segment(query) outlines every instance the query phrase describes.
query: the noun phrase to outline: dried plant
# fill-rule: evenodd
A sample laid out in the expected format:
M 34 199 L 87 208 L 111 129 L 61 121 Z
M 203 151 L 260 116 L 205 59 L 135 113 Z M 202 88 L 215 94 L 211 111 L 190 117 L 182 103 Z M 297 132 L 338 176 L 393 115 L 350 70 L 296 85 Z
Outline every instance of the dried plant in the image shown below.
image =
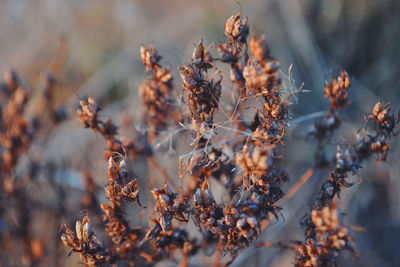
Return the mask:
M 57 127 L 67 119 L 66 105 L 56 100 L 58 81 L 54 72 L 43 72 L 40 93 L 41 103 L 34 114 L 25 114 L 33 94 L 13 70 L 5 72 L 0 94 L 0 247 L 7 255 L 0 258 L 4 266 L 19 265 L 35 266 L 48 263 L 47 258 L 53 253 L 55 263 L 61 262 L 67 248 L 70 255 L 77 254 L 84 266 L 108 266 L 123 263 L 131 265 L 154 265 L 165 260 L 187 267 L 196 257 L 214 257 L 213 266 L 225 266 L 233 263 L 245 249 L 272 246 L 292 251 L 294 266 L 337 266 L 337 257 L 345 250 L 350 251 L 357 260 L 357 249 L 354 243 L 353 227 L 345 224 L 345 218 L 339 199 L 343 191 L 353 186 L 352 176 L 357 176 L 369 158 L 375 155 L 378 163 L 387 160 L 400 118 L 393 110 L 391 104 L 376 103 L 371 113 L 366 114 L 353 144 L 333 141 L 334 133 L 341 127 L 343 110 L 350 105 L 351 77 L 343 70 L 325 84 L 323 98 L 330 100 L 322 119 L 314 121 L 307 133 L 310 140 L 316 141 L 315 168 L 326 166 L 329 170 L 319 168 L 326 179 L 320 182 L 308 213 L 300 220 L 304 230 L 304 239 L 285 244 L 285 239 L 275 244 L 258 242 L 269 225 L 282 222 L 284 205 L 313 174 L 312 168 L 285 194 L 290 173 L 294 172 L 285 160 L 285 151 L 288 145 L 288 130 L 296 120 L 291 118 L 291 105 L 289 97 L 284 97 L 284 75 L 265 34 L 250 34 L 249 20 L 239 12 L 228 19 L 224 26 L 225 40 L 207 45 L 201 40 L 195 44 L 191 58 L 177 67 L 181 80 L 180 88 L 173 76 L 173 69 L 161 65 L 162 57 L 153 44 L 140 47 L 140 54 L 147 78 L 138 87 L 142 105 L 141 121 L 137 123 L 144 127 L 129 139 L 119 135 L 120 129 L 116 122 L 104 116 L 101 108 L 93 96 L 80 99 L 76 114 L 83 127 L 99 134 L 105 142 L 103 166 L 107 168 L 107 183 L 99 187 L 100 178 L 88 166 L 95 161 L 95 155 L 82 152 L 85 168 L 80 170 L 82 181 L 78 198 L 72 196 L 66 185 L 56 179 L 58 167 L 50 160 L 45 164 L 40 160 L 43 143 Z M 35 233 L 34 209 L 53 216 L 52 226 L 61 224 L 61 233 L 53 243 Z M 189 152 L 161 162 L 165 139 L 170 141 L 170 151 L 176 146 Z M 49 202 L 37 200 L 31 190 L 37 190 L 46 185 L 53 190 L 55 197 Z M 325 147 L 329 142 L 337 144 L 335 159 L 330 161 Z M 85 213 L 81 216 L 66 203 L 74 198 Z M 25 153 L 29 161 L 29 168 L 21 168 Z M 224 67 L 229 70 L 229 79 L 225 81 Z M 2 221 L 11 229 L 3 231 Z M 174 99 L 178 95 L 182 95 L 182 101 Z M 158 170 L 158 175 L 152 172 L 153 166 Z M 188 138 L 191 144 L 183 148 Z M 305 116 L 303 122 L 314 118 Z M 75 221 L 75 229 L 68 227 Z M 14 260 L 18 254 L 22 260 Z
M 145 261 L 149 263 L 172 257 L 179 251 L 181 255 L 181 264 L 186 266 L 190 256 L 214 246 L 217 251 L 229 252 L 230 258 L 225 263 L 231 263 L 243 248 L 248 247 L 260 234 L 271 220 L 278 220 L 281 208 L 277 202 L 285 195 L 281 187 L 287 180 L 287 176 L 279 164 L 284 143 L 285 131 L 289 121 L 289 102 L 281 98 L 281 78 L 278 61 L 273 58 L 265 35 L 251 37 L 249 45 L 246 40 L 249 34 L 248 20 L 239 13 L 227 20 L 225 27 L 226 42 L 216 45 L 220 58 L 213 57 L 213 44 L 206 47 L 202 40 L 196 45 L 190 62 L 180 65 L 179 70 L 183 85 L 182 89 L 189 112 L 184 114 L 184 120 L 191 121 L 190 131 L 194 134 L 195 151 L 180 158 L 179 192 L 174 192 L 168 184 L 151 190 L 155 202 L 153 214 L 150 218 L 150 227 L 132 227 L 124 217 L 124 201 L 140 206 L 137 180 L 129 177 L 124 159 L 117 164 L 112 154 L 108 154 L 108 184 L 104 187 L 110 204 L 101 204 L 106 231 L 113 243 L 105 248 L 90 230 L 79 230 L 89 226 L 88 218 L 77 222 L 77 235 L 68 228 L 62 236 L 63 243 L 79 254 L 87 265 L 109 264 L 122 260 L 132 263 Z M 379 160 L 386 160 L 389 147 L 387 139 L 391 137 L 399 118 L 390 112 L 390 104 L 383 108 L 380 102 L 374 108 L 373 113 L 367 115 L 365 120 L 374 122 L 374 131 L 368 133 L 355 144 L 344 151 L 338 146 L 335 165 L 328 180 L 323 184 L 310 214 L 305 216 L 303 223 L 306 228 L 306 239 L 294 246 L 285 246 L 296 251 L 295 266 L 335 266 L 335 259 L 341 250 L 348 249 L 355 253 L 350 229 L 343 225 L 335 198 L 340 196 L 341 189 L 352 185 L 347 179 L 350 173 L 357 174 L 363 160 L 376 153 Z M 148 48 L 141 46 L 141 56 L 148 78 L 139 88 L 145 111 L 145 122 L 150 128 L 150 140 L 147 144 L 150 152 L 152 140 L 168 128 L 170 114 L 174 112 L 171 97 L 174 89 L 170 70 L 158 64 L 161 58 L 153 44 Z M 331 105 L 322 122 L 316 123 L 310 133 L 318 141 L 319 147 L 318 157 L 322 157 L 323 142 L 339 126 L 341 121 L 339 111 L 349 104 L 350 77 L 342 70 L 339 76 L 325 85 L 324 97 L 329 98 Z M 98 116 L 99 108 L 91 96 L 87 101 L 82 101 L 78 116 L 84 126 L 102 134 L 107 141 L 108 151 L 138 155 L 136 143 L 123 144 L 116 137 L 117 127 L 109 120 L 101 121 Z M 229 64 L 235 98 L 232 106 L 230 122 L 236 121 L 234 131 L 244 133 L 235 137 L 248 140 L 229 139 L 224 142 L 214 143 L 219 124 L 214 119 L 215 112 L 220 109 L 223 76 L 217 67 L 219 62 Z M 216 201 L 210 182 L 212 178 L 222 183 L 229 194 L 228 200 Z M 250 100 L 258 102 L 251 125 L 241 121 L 244 105 Z M 184 225 L 192 222 L 201 234 L 201 238 L 192 236 Z M 185 189 L 185 173 L 190 173 Z M 234 151 L 235 157 L 226 151 Z M 146 154 L 141 154 L 151 158 L 151 153 Z

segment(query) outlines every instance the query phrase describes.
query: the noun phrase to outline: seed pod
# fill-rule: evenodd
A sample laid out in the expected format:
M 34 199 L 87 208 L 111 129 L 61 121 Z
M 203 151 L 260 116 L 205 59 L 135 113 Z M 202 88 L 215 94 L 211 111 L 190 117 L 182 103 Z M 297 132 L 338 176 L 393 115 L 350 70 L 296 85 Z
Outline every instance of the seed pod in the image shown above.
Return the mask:
M 193 52 L 192 59 L 194 64 L 198 65 L 200 68 L 207 69 L 212 68 L 212 64 L 211 63 L 213 60 L 211 53 L 208 48 L 207 50 L 201 40 L 200 42 L 195 48 Z
M 202 183 L 202 199 L 205 205 L 209 205 L 213 203 L 214 201 L 213 195 L 210 187 L 207 181 L 204 181 L 203 185 Z
M 94 96 L 89 96 L 88 99 L 88 103 L 92 111 L 96 112 L 99 111 L 99 108 L 96 102 L 93 97 Z
M 132 192 L 130 187 L 126 185 L 127 186 L 124 186 L 122 190 L 122 194 L 125 196 L 129 196 L 131 193 Z
M 88 241 L 91 236 L 93 233 L 90 226 L 90 222 L 88 217 L 86 215 L 82 222 L 83 226 L 82 229 L 82 236 L 84 241 Z
M 126 163 L 124 159 L 120 161 L 119 166 L 119 170 L 120 176 L 122 179 L 126 179 L 128 177 L 128 173 Z
M 195 48 L 193 52 L 192 59 L 195 60 L 200 60 L 198 59 L 202 60 L 204 57 L 205 49 L 204 45 L 202 41 L 200 41 L 200 42 Z
M 187 88 L 197 87 L 197 82 L 193 73 L 193 69 L 186 66 L 180 66 L 180 75 L 186 89 Z
M 78 240 L 82 240 L 82 225 L 79 219 L 78 221 L 77 219 L 76 224 L 76 235 L 78 239 Z
M 148 53 L 148 52 L 147 48 L 143 45 L 141 45 L 140 48 L 141 57 L 142 63 L 146 66 L 148 65 L 148 61 L 149 61 L 147 53 Z
M 146 69 L 146 71 L 153 69 L 161 58 L 157 53 L 157 51 L 153 45 L 150 45 L 149 49 L 142 45 L 140 48 L 141 56 L 142 63 L 145 65 Z
M 160 221 L 161 219 L 160 223 L 161 227 L 164 232 L 167 232 L 169 230 L 171 223 L 171 219 L 172 219 L 170 214 L 167 212 L 162 215 Z
M 380 101 L 376 103 L 373 108 L 373 115 L 375 115 L 377 117 L 382 110 L 382 102 Z
M 202 198 L 201 194 L 202 196 L 201 189 L 199 188 L 197 188 L 195 193 L 194 196 L 194 204 L 195 206 L 199 206 L 203 204 Z
M 166 195 L 165 194 L 161 194 L 159 198 L 161 204 L 168 205 L 169 205 L 170 198 Z
M 61 239 L 64 245 L 70 248 L 75 248 L 75 243 L 73 237 L 70 237 L 72 236 L 66 234 L 62 234 L 61 237 Z
M 108 176 L 111 181 L 117 181 L 119 178 L 119 168 L 115 162 L 112 157 L 110 157 L 108 163 Z

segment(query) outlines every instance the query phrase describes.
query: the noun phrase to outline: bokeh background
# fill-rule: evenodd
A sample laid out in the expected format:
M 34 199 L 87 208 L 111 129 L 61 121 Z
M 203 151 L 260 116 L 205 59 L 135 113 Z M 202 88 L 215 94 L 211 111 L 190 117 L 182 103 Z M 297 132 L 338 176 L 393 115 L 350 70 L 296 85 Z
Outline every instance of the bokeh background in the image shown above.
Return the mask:
M 363 117 L 378 100 L 392 103 L 398 111 L 400 104 L 400 0 L 306 0 L 200 1 L 62 0 L 0 0 L 0 70 L 15 68 L 31 91 L 33 101 L 40 93 L 40 76 L 43 71 L 54 70 L 59 81 L 56 94 L 57 102 L 66 104 L 70 117 L 34 145 L 31 150 L 40 151 L 40 162 L 52 167 L 52 171 L 40 173 L 42 183 L 32 187 L 34 198 L 52 205 L 57 205 L 59 191 L 51 189 L 45 182 L 49 174 L 63 190 L 64 212 L 55 218 L 40 208 L 31 212 L 34 217 L 36 238 L 45 241 L 44 253 L 48 256 L 39 266 L 81 266 L 77 256 L 66 257 L 69 251 L 60 244 L 57 222 L 72 225 L 79 215 L 79 204 L 83 193 L 82 170 L 88 170 L 93 174 L 99 187 L 106 183 L 106 165 L 102 153 L 104 142 L 101 137 L 81 128 L 74 114 L 78 96 L 93 95 L 104 109 L 103 113 L 119 122 L 129 119 L 133 122 L 119 132 L 129 137 L 140 131 L 141 113 L 138 85 L 145 79 L 144 68 L 140 61 L 139 46 L 154 42 L 163 58 L 163 65 L 170 65 L 176 80 L 176 98 L 180 97 L 180 81 L 176 66 L 190 59 L 194 43 L 202 39 L 207 43 L 224 41 L 223 26 L 227 18 L 239 11 L 249 18 L 250 31 L 268 34 L 273 55 L 280 61 L 282 71 L 287 74 L 292 64 L 292 78 L 311 92 L 298 94 L 299 101 L 291 106 L 290 116 L 294 118 L 327 109 L 327 101 L 322 100 L 324 82 L 343 67 L 351 76 L 353 83 L 350 94 L 353 105 L 344 112 L 345 122 L 327 147 L 329 155 L 334 156 L 336 145 L 353 142 L 357 131 L 362 125 Z M 343 253 L 339 258 L 339 266 L 394 266 L 400 262 L 400 166 L 398 162 L 400 154 L 396 139 L 387 162 L 378 164 L 372 158 L 360 172 L 363 181 L 342 194 L 339 207 L 345 212 L 344 219 L 347 225 L 361 227 L 365 231 L 355 232 L 355 245 L 360 257 L 358 264 L 350 254 Z M 283 206 L 284 220 L 270 226 L 259 238 L 264 241 L 288 243 L 292 240 L 302 240 L 304 235 L 298 221 L 309 209 L 321 182 L 327 178 L 329 169 L 319 169 L 294 197 Z M 314 144 L 307 141 L 305 134 L 311 121 L 291 128 L 285 150 L 285 169 L 291 178 L 286 190 L 309 168 L 313 167 Z M 290 266 L 293 262 L 293 252 L 270 247 L 260 248 L 250 247 L 234 262 L 232 266 Z M 160 157 L 172 177 L 177 173 L 176 157 L 189 149 L 177 147 L 177 155 L 173 156 L 164 151 Z M 130 163 L 137 175 L 146 175 L 144 162 Z M 206 259 L 195 258 L 189 263 L 196 267 L 207 263 Z M 135 222 L 140 209 L 132 208 L 129 214 L 131 221 Z M 4 266 L 23 264 L 5 261 L 6 255 L 0 252 Z M 173 262 L 165 261 L 159 266 L 174 266 Z M 93 220 L 100 225 L 100 217 L 93 213 Z M 99 188 L 99 198 L 104 200 L 104 192 Z M 33 115 L 36 107 L 33 103 L 30 107 Z

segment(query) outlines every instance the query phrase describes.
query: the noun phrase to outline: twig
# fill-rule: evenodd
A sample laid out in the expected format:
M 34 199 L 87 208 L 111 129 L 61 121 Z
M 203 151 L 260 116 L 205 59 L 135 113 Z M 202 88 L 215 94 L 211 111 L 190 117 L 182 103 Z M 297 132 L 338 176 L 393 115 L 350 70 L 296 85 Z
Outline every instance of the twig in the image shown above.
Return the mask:
M 286 195 L 286 197 L 285 201 L 287 201 L 291 199 L 302 186 L 305 182 L 307 182 L 310 177 L 311 177 L 313 173 L 313 169 L 308 169 L 304 175 L 292 186 Z

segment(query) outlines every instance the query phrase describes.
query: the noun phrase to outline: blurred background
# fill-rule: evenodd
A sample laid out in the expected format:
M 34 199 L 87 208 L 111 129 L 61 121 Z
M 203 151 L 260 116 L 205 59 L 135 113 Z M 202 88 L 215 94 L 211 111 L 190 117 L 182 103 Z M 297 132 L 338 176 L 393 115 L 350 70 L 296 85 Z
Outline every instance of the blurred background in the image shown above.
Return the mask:
M 330 156 L 334 156 L 336 144 L 354 143 L 356 132 L 363 124 L 363 114 L 370 112 L 374 103 L 379 100 L 392 103 L 397 111 L 400 106 L 400 0 L 308 0 L 198 1 L 64 0 L 0 0 L 0 70 L 16 69 L 30 93 L 34 103 L 40 92 L 40 79 L 42 71 L 53 70 L 59 82 L 55 96 L 57 103 L 65 103 L 70 117 L 34 144 L 29 155 L 39 155 L 41 163 L 51 167 L 52 180 L 61 184 L 64 203 L 57 204 L 59 191 L 47 188 L 46 183 L 35 185 L 32 189 L 37 200 L 63 207 L 64 212 L 54 219 L 41 209 L 30 211 L 36 222 L 34 228 L 35 237 L 43 243 L 42 254 L 50 255 L 36 265 L 43 266 L 81 266 L 77 256 L 66 257 L 69 251 L 61 245 L 57 225 L 64 223 L 71 225 L 80 214 L 78 207 L 84 191 L 82 171 L 87 170 L 92 174 L 98 187 L 99 200 L 104 200 L 104 192 L 101 188 L 106 182 L 106 164 L 101 153 L 105 143 L 100 136 L 82 128 L 75 115 L 78 96 L 93 95 L 104 109 L 102 113 L 121 124 L 128 119 L 134 123 L 120 130 L 121 135 L 131 137 L 140 131 L 141 113 L 138 85 L 145 79 L 145 72 L 140 60 L 139 45 L 154 43 L 163 57 L 162 64 L 170 66 L 175 79 L 176 97 L 180 97 L 180 81 L 176 66 L 189 61 L 195 43 L 202 39 L 206 44 L 224 42 L 223 26 L 228 17 L 240 11 L 249 18 L 250 33 L 267 33 L 273 56 L 280 61 L 282 72 L 288 74 L 292 64 L 291 74 L 297 85 L 312 92 L 298 94 L 299 102 L 291 105 L 290 116 L 294 118 L 327 109 L 328 103 L 322 99 L 324 81 L 329 79 L 342 68 L 352 76 L 353 85 L 350 90 L 351 106 L 343 113 L 345 122 L 327 147 Z M 400 260 L 400 182 L 399 147 L 396 139 L 387 162 L 377 164 L 374 158 L 369 161 L 360 172 L 363 181 L 342 194 L 338 207 L 344 211 L 344 220 L 347 225 L 365 229 L 355 233 L 355 246 L 360 258 L 358 264 L 350 254 L 339 255 L 339 266 L 395 266 Z M 327 178 L 330 169 L 317 169 L 311 178 L 283 208 L 284 221 L 269 226 L 259 238 L 264 241 L 288 243 L 292 240 L 303 240 L 303 232 L 298 222 L 312 204 L 320 184 Z M 310 123 L 294 125 L 290 130 L 285 148 L 284 168 L 291 178 L 285 189 L 289 189 L 306 170 L 313 167 L 315 145 L 307 141 L 305 135 Z M 250 247 L 234 262 L 232 266 L 292 266 L 294 252 L 273 248 L 260 248 Z M 189 150 L 177 147 L 177 155 L 171 157 L 167 151 L 160 157 L 173 178 L 177 176 L 177 157 Z M 130 163 L 138 177 L 147 175 L 140 159 L 138 163 Z M 24 265 L 23 261 L 7 261 L 3 250 L 0 254 L 5 267 Z M 132 208 L 129 214 L 131 222 L 135 222 L 140 209 Z M 99 225 L 101 220 L 99 214 L 89 212 L 90 217 Z M 200 258 L 189 263 L 195 266 L 206 264 Z M 46 180 L 49 173 L 41 172 L 39 181 Z M 29 109 L 34 115 L 37 105 L 30 103 Z M 163 262 L 159 266 L 174 266 L 172 262 Z

